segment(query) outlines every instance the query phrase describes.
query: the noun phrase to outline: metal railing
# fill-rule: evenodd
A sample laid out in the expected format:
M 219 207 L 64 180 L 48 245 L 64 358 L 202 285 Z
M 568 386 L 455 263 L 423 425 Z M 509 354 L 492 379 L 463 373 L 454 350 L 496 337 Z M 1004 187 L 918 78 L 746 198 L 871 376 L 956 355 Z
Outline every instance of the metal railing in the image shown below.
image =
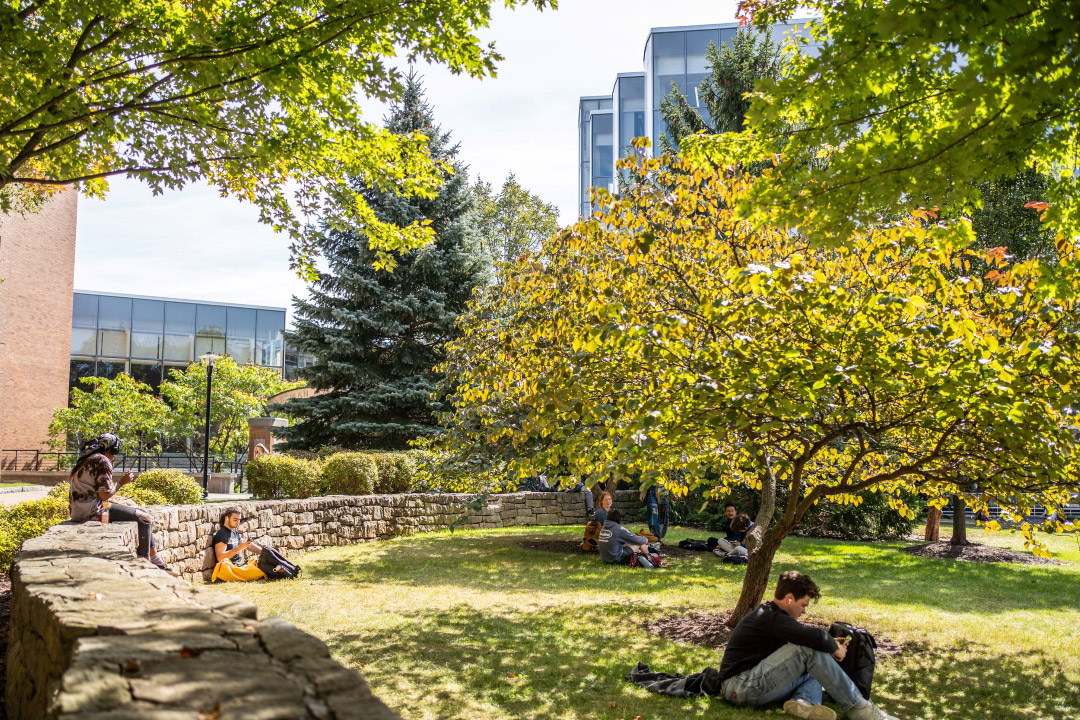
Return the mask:
M 22 449 L 0 450 L 0 469 L 8 471 L 64 471 L 73 466 L 78 456 L 78 451 L 50 451 Z M 158 453 L 154 454 L 119 454 L 113 461 L 114 468 L 123 471 L 140 472 L 155 468 L 167 468 L 178 469 L 185 472 L 201 473 L 203 469 L 202 458 L 182 453 Z M 247 452 L 236 454 L 232 459 L 210 458 L 211 472 L 216 473 L 226 472 L 242 475 L 243 468 L 247 461 Z

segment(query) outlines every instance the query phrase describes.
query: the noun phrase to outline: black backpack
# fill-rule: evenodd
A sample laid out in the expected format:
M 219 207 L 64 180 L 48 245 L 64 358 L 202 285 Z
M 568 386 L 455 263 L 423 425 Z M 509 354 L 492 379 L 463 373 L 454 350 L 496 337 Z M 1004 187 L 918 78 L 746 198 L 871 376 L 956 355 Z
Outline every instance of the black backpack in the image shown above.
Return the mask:
M 834 622 L 829 629 L 829 634 L 834 638 L 849 637 L 846 655 L 840 666 L 856 686 L 863 698 L 869 699 L 876 662 L 875 649 L 877 645 L 873 636 L 866 630 L 845 622 Z
M 267 579 L 272 580 L 287 578 L 297 578 L 301 573 L 301 568 L 290 562 L 272 547 L 263 547 L 257 561 L 257 567 L 265 574 Z

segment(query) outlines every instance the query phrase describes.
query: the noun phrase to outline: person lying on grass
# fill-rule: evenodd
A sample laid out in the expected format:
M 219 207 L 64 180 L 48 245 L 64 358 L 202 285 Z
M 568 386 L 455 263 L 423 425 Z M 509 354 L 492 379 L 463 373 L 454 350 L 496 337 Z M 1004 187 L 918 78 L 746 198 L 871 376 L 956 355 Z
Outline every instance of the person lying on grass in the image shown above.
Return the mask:
M 607 564 L 633 564 L 634 558 L 637 554 L 637 566 L 648 568 L 657 567 L 649 558 L 648 540 L 644 537 L 635 535 L 621 526 L 622 515 L 620 510 L 611 510 L 607 515 L 607 519 L 600 532 L 598 539 L 598 548 L 601 559 Z
M 790 715 L 811 720 L 836 720 L 836 712 L 822 704 L 823 689 L 844 709 L 849 720 L 899 720 L 862 697 L 858 689 L 837 663 L 846 656 L 846 646 L 831 637 L 825 630 L 797 622 L 812 600 L 820 598 L 820 590 L 809 576 L 791 570 L 780 574 L 773 600 L 766 602 L 740 620 L 728 640 L 719 671 L 723 697 L 736 706 L 762 706 L 784 701 L 783 710 Z
M 250 552 L 257 556 L 262 552 L 262 547 L 250 541 L 241 539 L 237 529 L 242 519 L 240 507 L 230 506 L 223 511 L 220 517 L 220 528 L 211 539 L 215 554 L 216 564 L 210 582 L 223 581 L 247 582 L 264 578 L 266 574 L 254 563 L 248 566 L 243 553 Z

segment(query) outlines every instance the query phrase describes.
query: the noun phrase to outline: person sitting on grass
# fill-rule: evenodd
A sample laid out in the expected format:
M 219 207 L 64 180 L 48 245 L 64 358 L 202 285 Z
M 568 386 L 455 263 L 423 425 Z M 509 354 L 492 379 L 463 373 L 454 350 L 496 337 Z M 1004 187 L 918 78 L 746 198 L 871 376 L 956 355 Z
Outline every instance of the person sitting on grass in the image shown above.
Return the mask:
M 113 460 L 120 450 L 120 440 L 115 434 L 105 433 L 82 444 L 78 459 L 69 474 L 69 513 L 73 522 L 100 521 L 105 510 L 105 502 L 110 500 L 123 486 L 133 482 L 133 473 L 127 472 L 116 482 L 113 478 Z M 143 508 L 125 505 L 114 501 L 109 505 L 108 518 L 110 522 L 136 522 L 138 539 L 136 553 L 138 557 L 148 558 L 155 566 L 163 570 L 168 570 L 164 562 L 157 554 L 154 544 L 152 518 Z
M 748 552 L 745 546 L 745 537 L 754 524 L 746 513 L 739 513 L 727 523 L 727 537 L 719 540 L 713 553 L 721 557 L 732 554 L 746 556 Z
M 253 563 L 248 566 L 242 553 L 251 552 L 257 556 L 263 549 L 251 541 L 241 539 L 237 529 L 242 519 L 240 507 L 230 506 L 223 511 L 220 517 L 220 528 L 211 539 L 217 561 L 210 582 L 223 581 L 246 582 L 266 578 L 266 574 Z
M 596 512 L 593 519 L 602 526 L 606 523 L 613 503 L 613 497 L 611 493 L 605 491 L 600 494 L 598 499 Z
M 862 697 L 857 687 L 837 663 L 846 657 L 847 647 L 829 635 L 825 630 L 800 623 L 798 619 L 812 600 L 820 598 L 820 590 L 810 577 L 792 569 L 781 574 L 772 600 L 764 603 L 740 620 L 728 640 L 719 671 L 723 697 L 733 705 L 756 707 L 784 701 L 783 709 L 787 714 L 811 720 L 835 720 L 837 713 L 822 704 L 823 688 L 845 711 L 849 720 L 899 720 Z
M 622 515 L 619 510 L 611 510 L 607 515 L 607 519 L 600 532 L 598 540 L 600 558 L 607 564 L 632 564 L 635 554 L 638 556 L 638 565 L 647 568 L 657 567 L 649 560 L 648 540 L 644 537 L 635 535 L 621 526 Z

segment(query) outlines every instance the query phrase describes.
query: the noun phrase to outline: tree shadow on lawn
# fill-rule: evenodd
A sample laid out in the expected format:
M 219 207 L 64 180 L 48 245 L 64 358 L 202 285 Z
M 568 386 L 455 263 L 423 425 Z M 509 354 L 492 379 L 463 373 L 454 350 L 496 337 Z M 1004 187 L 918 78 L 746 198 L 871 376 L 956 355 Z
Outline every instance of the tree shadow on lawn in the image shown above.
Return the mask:
M 639 659 L 658 671 L 690 673 L 719 663 L 719 654 L 702 648 L 655 639 L 637 626 L 641 609 L 625 603 L 617 606 L 536 613 L 477 612 L 464 606 L 438 612 L 401 616 L 397 628 L 328 635 L 331 651 L 346 663 L 359 664 L 378 695 L 407 717 L 422 715 L 441 718 L 627 718 L 638 715 L 654 720 L 699 717 L 726 720 L 775 717 L 763 711 L 735 708 L 718 699 L 679 699 L 655 695 L 628 683 L 624 677 Z M 1080 697 L 1058 663 L 1035 650 L 1019 655 L 996 657 L 993 647 L 980 644 L 954 648 L 931 648 L 879 663 L 874 698 L 904 720 L 998 720 L 1002 718 L 1029 718 L 1033 720 L 1068 720 L 1080 717 Z
M 660 598 L 675 584 L 721 590 L 726 597 L 738 592 L 746 567 L 724 564 L 711 554 L 681 559 L 667 569 L 651 571 L 604 565 L 597 556 L 548 553 L 522 548 L 518 542 L 543 538 L 565 539 L 571 532 L 478 535 L 432 534 L 329 550 L 313 556 L 304 563 L 305 577 L 352 583 L 400 583 L 406 585 L 431 586 L 453 585 L 488 590 L 495 588 L 525 592 L 593 592 L 601 585 L 608 591 Z M 1075 591 L 1079 573 L 1069 567 L 957 562 L 914 557 L 898 551 L 909 543 L 860 543 L 791 537 L 782 547 L 771 572 L 774 577 L 791 568 L 812 575 L 830 599 L 868 599 L 932 607 L 950 611 L 971 607 L 973 612 L 1080 607 Z M 981 598 L 976 605 L 971 602 L 973 595 Z

